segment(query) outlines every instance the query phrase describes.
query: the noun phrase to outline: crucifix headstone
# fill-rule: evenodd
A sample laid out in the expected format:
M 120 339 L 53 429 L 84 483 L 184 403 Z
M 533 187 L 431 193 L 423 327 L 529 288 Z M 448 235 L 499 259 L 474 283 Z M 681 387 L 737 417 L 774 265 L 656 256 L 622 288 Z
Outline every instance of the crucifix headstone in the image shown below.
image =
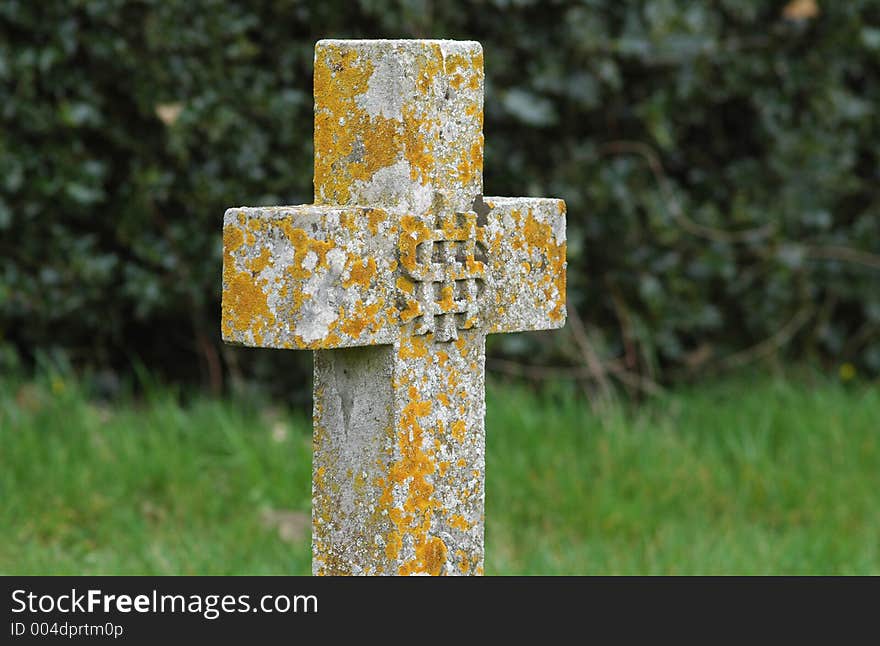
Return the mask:
M 314 205 L 231 208 L 224 215 L 222 329 L 223 341 L 250 346 L 314 350 L 313 573 L 323 574 L 480 574 L 483 570 L 484 498 L 484 343 L 486 334 L 560 328 L 565 322 L 565 204 L 558 199 L 482 197 L 483 54 L 478 42 L 431 40 L 321 40 L 315 47 Z

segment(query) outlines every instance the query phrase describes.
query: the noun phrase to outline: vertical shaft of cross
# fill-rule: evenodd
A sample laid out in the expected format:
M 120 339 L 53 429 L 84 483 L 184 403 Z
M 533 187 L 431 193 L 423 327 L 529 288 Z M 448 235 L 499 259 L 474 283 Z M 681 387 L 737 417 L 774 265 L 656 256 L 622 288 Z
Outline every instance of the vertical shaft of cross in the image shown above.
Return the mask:
M 322 41 L 315 49 L 315 204 L 378 206 L 398 215 L 390 233 L 401 238 L 401 263 L 411 262 L 410 272 L 397 280 L 400 338 L 391 346 L 316 351 L 314 380 L 313 571 L 317 574 L 481 574 L 483 565 L 484 386 L 483 381 L 484 332 L 465 325 L 468 312 L 457 312 L 453 290 L 477 290 L 472 281 L 437 274 L 428 232 L 437 231 L 442 218 L 452 234 L 457 214 L 469 213 L 482 191 L 482 51 L 478 43 L 443 41 Z M 473 257 L 474 239 L 437 243 L 437 265 L 467 270 L 461 254 Z

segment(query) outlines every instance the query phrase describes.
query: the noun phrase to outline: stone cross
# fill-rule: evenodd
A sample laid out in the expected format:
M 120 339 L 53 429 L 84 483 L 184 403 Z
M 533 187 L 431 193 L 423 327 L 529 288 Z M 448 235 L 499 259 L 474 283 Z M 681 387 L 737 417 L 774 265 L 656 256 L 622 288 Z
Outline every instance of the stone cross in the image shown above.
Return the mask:
M 560 328 L 565 322 L 565 203 L 558 199 L 482 197 L 484 56 L 478 42 L 435 40 L 322 40 L 316 44 L 314 64 L 314 205 L 231 208 L 224 213 L 222 332 L 224 341 L 248 346 L 315 350 L 312 541 L 314 574 L 480 574 L 483 570 L 484 502 L 484 347 L 486 334 Z

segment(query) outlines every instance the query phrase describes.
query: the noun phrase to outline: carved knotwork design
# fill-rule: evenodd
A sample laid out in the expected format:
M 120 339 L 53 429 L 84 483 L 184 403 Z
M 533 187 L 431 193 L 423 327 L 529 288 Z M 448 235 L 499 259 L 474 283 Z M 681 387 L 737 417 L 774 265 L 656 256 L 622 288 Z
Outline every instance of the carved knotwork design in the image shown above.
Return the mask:
M 436 341 L 450 341 L 458 338 L 457 330 L 479 327 L 479 301 L 483 293 L 486 273 L 486 249 L 477 222 L 478 216 L 473 210 L 436 217 L 433 227 L 417 240 L 401 238 L 401 254 L 415 255 L 415 262 L 403 270 L 414 285 L 412 295 L 418 305 L 418 312 L 413 318 L 413 333 L 419 335 L 433 333 Z

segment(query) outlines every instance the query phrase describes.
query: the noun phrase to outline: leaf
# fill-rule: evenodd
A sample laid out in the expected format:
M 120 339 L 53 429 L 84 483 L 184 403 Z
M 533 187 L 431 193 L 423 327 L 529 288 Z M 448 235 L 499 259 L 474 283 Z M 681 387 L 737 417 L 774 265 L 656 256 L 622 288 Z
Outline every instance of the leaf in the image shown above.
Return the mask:
M 551 102 L 528 91 L 517 88 L 513 88 L 506 93 L 502 100 L 504 106 L 509 113 L 523 123 L 534 126 L 547 126 L 556 123 L 558 118 Z
M 804 264 L 805 253 L 803 247 L 797 244 L 783 244 L 779 249 L 777 255 L 781 263 L 785 266 L 792 269 L 798 269 Z
M 91 126 L 99 126 L 101 121 L 101 116 L 97 109 L 91 104 L 83 102 L 63 102 L 60 107 L 60 117 L 62 122 L 72 127 Z
M 791 0 L 783 9 L 782 15 L 785 19 L 797 21 L 809 20 L 818 16 L 820 12 L 818 4 L 815 0 Z
M 167 126 L 172 126 L 178 119 L 183 109 L 183 104 L 178 102 L 176 103 L 158 104 L 155 108 L 156 116 Z
M 872 51 L 880 50 L 880 28 L 866 26 L 861 29 L 861 39 L 866 48 Z

